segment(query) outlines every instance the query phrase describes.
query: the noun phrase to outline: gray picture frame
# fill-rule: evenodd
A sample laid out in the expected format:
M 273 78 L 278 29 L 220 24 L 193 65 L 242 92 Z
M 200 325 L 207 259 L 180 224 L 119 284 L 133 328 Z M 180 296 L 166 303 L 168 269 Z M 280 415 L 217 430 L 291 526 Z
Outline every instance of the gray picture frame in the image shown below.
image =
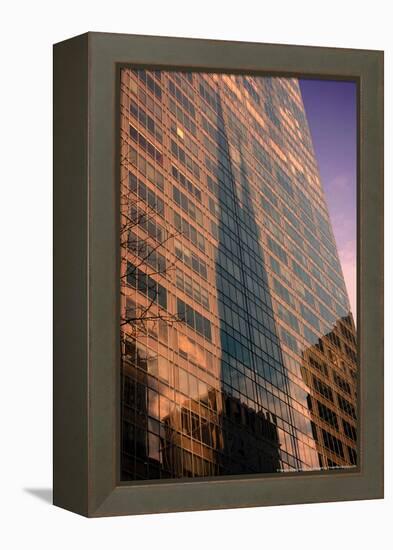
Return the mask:
M 373 51 L 99 33 L 90 32 L 54 45 L 54 353 L 53 464 L 54 505 L 90 517 L 303 503 L 383 498 L 383 51 Z M 223 72 L 297 76 L 356 80 L 358 84 L 358 312 L 360 372 L 359 392 L 360 410 L 360 466 L 355 470 L 335 472 L 313 472 L 201 479 L 148 481 L 125 485 L 119 482 L 118 434 L 119 316 L 119 257 L 118 234 L 119 226 L 117 140 L 117 102 L 119 67 L 124 65 Z

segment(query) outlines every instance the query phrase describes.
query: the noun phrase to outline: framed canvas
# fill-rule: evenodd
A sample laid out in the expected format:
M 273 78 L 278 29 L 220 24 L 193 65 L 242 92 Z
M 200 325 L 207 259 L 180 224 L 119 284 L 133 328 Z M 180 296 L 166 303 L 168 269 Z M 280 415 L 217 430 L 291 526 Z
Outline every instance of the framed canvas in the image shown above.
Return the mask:
M 374 51 L 94 33 L 88 33 L 54 45 L 54 504 L 88 517 L 383 498 L 383 52 Z

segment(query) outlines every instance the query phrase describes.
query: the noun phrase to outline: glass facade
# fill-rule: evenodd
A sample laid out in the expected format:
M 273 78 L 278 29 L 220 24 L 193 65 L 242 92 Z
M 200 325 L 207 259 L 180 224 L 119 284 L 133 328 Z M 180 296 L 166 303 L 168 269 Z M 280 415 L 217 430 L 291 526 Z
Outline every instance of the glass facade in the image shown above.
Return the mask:
M 121 71 L 120 107 L 121 309 L 121 477 L 122 481 L 348 468 L 357 465 L 357 380 L 356 333 L 297 79 L 125 69 Z

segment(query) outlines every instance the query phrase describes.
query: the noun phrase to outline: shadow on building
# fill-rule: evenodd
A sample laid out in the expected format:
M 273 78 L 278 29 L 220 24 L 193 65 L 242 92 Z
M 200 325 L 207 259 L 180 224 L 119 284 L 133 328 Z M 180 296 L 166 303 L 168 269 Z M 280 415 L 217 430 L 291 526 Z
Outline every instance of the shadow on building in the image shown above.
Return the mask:
M 289 393 L 278 333 L 274 316 L 264 257 L 251 193 L 250 176 L 245 157 L 245 146 L 246 134 L 232 125 L 231 139 L 226 128 L 230 124 L 231 112 L 224 112 L 221 93 L 218 89 L 215 93 L 217 139 L 216 144 L 216 159 L 215 174 L 218 185 L 214 187 L 219 206 L 218 225 L 218 245 L 216 259 L 216 284 L 219 313 L 221 357 L 221 390 L 225 404 L 221 421 L 223 444 L 220 455 L 223 474 L 270 473 L 279 470 L 282 466 L 276 412 L 269 404 L 264 382 L 275 382 L 285 394 Z M 267 336 L 275 347 L 279 360 L 273 373 L 272 367 L 262 360 L 259 342 L 260 335 Z M 292 466 L 298 468 L 297 449 L 289 404 L 281 403 L 290 428 Z M 232 158 L 231 151 L 235 152 L 237 159 L 237 167 Z M 258 321 L 261 317 L 268 320 L 268 324 Z

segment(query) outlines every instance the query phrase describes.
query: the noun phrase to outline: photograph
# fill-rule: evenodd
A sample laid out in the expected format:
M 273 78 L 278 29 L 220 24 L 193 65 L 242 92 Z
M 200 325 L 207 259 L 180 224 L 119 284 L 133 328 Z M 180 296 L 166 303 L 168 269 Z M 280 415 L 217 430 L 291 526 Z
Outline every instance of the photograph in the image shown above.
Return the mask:
M 3 494 L 0 548 L 46 550 L 141 548 L 165 550 L 237 549 L 257 546 L 301 550 L 309 540 L 320 549 L 386 550 L 391 539 L 393 378 L 390 374 L 389 320 L 393 217 L 391 213 L 391 160 L 393 37 L 387 1 L 367 5 L 351 0 L 311 6 L 307 0 L 274 2 L 201 0 L 197 3 L 71 0 L 50 10 L 47 3 L 18 0 L 3 7 L 2 164 L 2 341 Z M 19 331 L 23 312 L 34 313 Z
M 338 474 L 359 468 L 358 437 L 357 246 L 358 121 L 358 81 L 224 72 L 149 69 L 145 67 L 120 66 L 117 105 L 118 129 L 119 260 L 120 294 L 118 393 L 120 482 L 125 484 L 154 480 L 266 475 L 274 476 L 315 471 Z

